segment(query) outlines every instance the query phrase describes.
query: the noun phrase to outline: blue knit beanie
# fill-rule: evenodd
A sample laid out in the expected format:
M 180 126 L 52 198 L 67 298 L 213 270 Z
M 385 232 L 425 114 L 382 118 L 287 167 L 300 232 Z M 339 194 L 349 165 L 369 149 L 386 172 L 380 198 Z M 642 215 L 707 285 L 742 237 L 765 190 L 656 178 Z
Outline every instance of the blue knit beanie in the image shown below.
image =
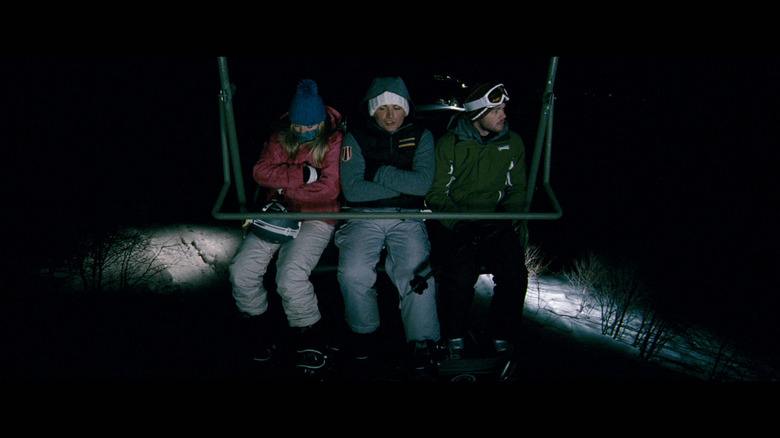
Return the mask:
M 318 124 L 326 119 L 326 109 L 322 99 L 318 94 L 318 89 L 315 81 L 308 79 L 299 81 L 296 93 L 292 100 L 289 111 L 289 118 L 292 123 L 303 126 L 310 126 Z

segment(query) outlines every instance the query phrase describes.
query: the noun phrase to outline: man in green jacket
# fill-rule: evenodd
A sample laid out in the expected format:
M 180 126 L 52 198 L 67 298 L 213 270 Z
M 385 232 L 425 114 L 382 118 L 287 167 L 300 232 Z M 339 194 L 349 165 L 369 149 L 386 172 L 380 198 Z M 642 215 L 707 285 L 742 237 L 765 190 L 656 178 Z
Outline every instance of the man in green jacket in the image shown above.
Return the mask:
M 523 221 L 506 219 L 482 219 L 476 220 L 445 219 L 429 221 L 432 257 L 440 303 L 439 316 L 449 358 L 456 359 L 464 355 L 468 330 L 468 317 L 475 291 L 474 286 L 482 272 L 493 274 L 494 293 L 488 312 L 487 335 L 497 353 L 511 353 L 519 331 L 528 281 L 525 263 L 525 227 Z M 521 137 L 508 128 L 505 110 L 508 94 L 502 84 L 489 83 L 476 87 L 465 100 L 464 111 L 452 117 L 444 135 L 436 143 L 436 167 L 433 184 L 426 197 L 426 205 L 434 212 L 523 212 L 526 204 L 526 187 L 525 148 Z

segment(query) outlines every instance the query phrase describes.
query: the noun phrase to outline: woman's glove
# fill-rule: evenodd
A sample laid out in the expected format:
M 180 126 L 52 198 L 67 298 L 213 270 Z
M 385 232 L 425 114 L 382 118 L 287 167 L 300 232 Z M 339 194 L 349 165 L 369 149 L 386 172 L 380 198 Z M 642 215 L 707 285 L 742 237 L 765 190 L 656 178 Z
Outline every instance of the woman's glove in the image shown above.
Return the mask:
M 320 176 L 321 176 L 322 170 L 318 168 L 312 166 L 307 163 L 303 168 L 303 176 L 304 184 L 308 184 L 313 182 L 319 180 Z

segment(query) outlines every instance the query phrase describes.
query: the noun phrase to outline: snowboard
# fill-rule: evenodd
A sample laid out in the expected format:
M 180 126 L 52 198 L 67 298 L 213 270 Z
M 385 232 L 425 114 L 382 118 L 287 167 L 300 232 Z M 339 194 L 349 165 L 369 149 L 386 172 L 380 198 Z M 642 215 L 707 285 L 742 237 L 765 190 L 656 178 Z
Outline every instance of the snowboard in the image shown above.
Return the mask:
M 515 368 L 515 364 L 511 358 L 496 356 L 494 357 L 481 357 L 457 359 L 450 359 L 442 361 L 437 368 L 437 380 L 456 382 L 468 382 L 491 381 L 505 382 L 510 380 Z

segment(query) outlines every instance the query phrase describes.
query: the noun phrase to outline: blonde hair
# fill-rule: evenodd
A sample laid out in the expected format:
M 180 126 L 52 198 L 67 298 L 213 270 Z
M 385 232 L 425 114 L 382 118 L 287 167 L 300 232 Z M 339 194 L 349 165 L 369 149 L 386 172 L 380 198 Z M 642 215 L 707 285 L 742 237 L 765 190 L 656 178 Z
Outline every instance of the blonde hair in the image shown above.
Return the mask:
M 315 139 L 309 142 L 305 143 L 311 152 L 312 158 L 312 165 L 317 166 L 321 165 L 329 149 L 329 135 L 325 128 L 325 121 L 318 123 L 319 131 Z M 291 124 L 289 128 L 281 131 L 279 137 L 284 150 L 290 158 L 295 158 L 301 150 L 301 144 L 298 137 Z

